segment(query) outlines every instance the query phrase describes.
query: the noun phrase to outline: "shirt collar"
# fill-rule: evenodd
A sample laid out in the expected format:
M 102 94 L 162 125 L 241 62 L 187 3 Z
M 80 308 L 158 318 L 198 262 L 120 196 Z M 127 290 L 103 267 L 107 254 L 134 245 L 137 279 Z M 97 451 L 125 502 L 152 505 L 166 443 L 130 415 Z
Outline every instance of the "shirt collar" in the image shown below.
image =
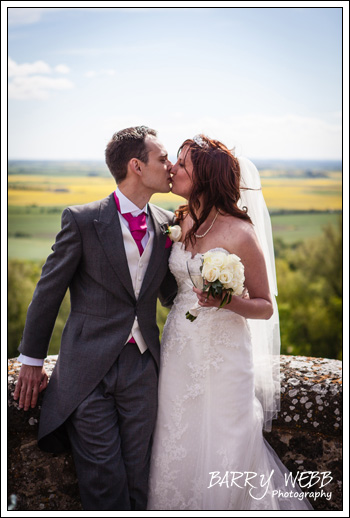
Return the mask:
M 118 187 L 117 186 L 116 191 L 115 191 L 119 201 L 121 214 L 130 213 L 132 213 L 133 216 L 137 216 L 143 212 L 148 213 L 148 205 L 147 203 L 143 209 L 141 209 L 137 206 L 120 191 Z

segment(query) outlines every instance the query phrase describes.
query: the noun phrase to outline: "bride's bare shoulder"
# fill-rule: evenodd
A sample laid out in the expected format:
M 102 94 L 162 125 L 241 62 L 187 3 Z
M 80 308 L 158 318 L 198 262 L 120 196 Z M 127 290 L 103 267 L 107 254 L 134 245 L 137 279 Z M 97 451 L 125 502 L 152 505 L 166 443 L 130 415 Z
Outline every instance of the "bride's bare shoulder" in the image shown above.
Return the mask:
M 220 222 L 223 228 L 229 229 L 232 231 L 233 229 L 240 234 L 245 235 L 250 235 L 254 231 L 252 223 L 248 220 L 233 216 L 229 215 L 221 215 Z
M 256 244 L 257 240 L 253 224 L 249 220 L 245 220 L 240 218 L 228 215 L 221 218 L 222 224 L 222 229 L 225 234 L 225 239 L 227 239 L 227 243 L 236 249 L 238 247 L 245 247 L 251 245 Z

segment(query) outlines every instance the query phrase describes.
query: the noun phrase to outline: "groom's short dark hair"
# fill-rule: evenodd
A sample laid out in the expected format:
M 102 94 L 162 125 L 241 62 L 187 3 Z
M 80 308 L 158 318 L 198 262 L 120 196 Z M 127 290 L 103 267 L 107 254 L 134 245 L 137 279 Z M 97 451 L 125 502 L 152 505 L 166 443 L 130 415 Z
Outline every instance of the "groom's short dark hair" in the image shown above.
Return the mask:
M 136 158 L 147 164 L 148 162 L 148 150 L 144 139 L 149 135 L 156 137 L 158 133 L 154 130 L 145 126 L 138 126 L 124 129 L 114 134 L 108 144 L 105 153 L 106 163 L 112 175 L 118 183 L 125 179 L 127 172 L 127 164 L 132 158 Z

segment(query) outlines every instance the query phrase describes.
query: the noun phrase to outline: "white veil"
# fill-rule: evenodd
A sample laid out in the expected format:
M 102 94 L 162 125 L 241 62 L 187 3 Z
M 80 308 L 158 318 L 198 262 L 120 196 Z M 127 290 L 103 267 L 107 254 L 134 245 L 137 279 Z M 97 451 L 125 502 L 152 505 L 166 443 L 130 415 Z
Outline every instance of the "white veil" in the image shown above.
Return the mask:
M 241 175 L 241 198 L 238 204 L 240 208 L 247 207 L 249 215 L 252 221 L 256 234 L 264 255 L 267 271 L 270 291 L 273 303 L 274 311 L 272 317 L 268 320 L 248 319 L 252 338 L 255 385 L 255 393 L 262 406 L 264 414 L 264 430 L 271 431 L 272 419 L 276 418 L 280 407 L 280 341 L 279 318 L 276 300 L 277 292 L 277 284 L 271 222 L 268 210 L 262 192 L 259 172 L 253 163 L 245 157 L 238 157 Z

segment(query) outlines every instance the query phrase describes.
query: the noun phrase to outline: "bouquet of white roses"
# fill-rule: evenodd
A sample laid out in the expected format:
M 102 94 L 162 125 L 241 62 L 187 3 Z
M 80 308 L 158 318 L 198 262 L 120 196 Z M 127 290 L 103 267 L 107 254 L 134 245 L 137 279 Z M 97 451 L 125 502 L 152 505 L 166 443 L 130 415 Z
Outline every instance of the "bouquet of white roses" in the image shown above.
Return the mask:
M 219 309 L 230 303 L 232 299 L 232 295 L 242 295 L 244 288 L 244 283 L 245 279 L 244 272 L 244 267 L 239 257 L 234 254 L 226 254 L 223 252 L 214 250 L 208 252 L 203 255 L 202 264 L 200 268 L 204 282 L 203 291 L 208 293 L 208 298 L 211 294 L 215 298 L 224 295 L 220 304 Z M 197 318 L 199 307 L 189 310 L 186 314 L 186 318 L 192 321 Z

